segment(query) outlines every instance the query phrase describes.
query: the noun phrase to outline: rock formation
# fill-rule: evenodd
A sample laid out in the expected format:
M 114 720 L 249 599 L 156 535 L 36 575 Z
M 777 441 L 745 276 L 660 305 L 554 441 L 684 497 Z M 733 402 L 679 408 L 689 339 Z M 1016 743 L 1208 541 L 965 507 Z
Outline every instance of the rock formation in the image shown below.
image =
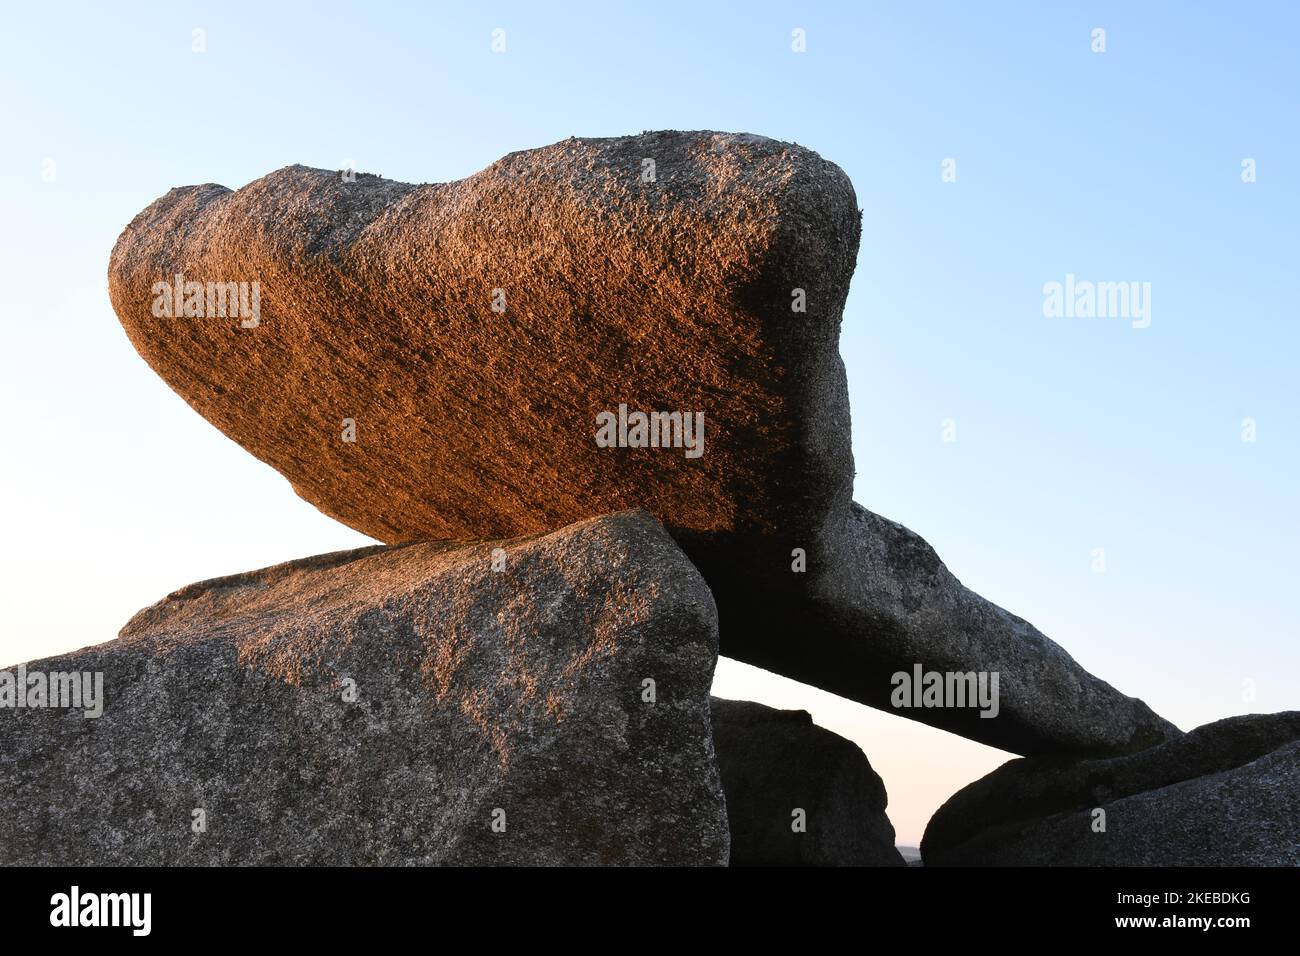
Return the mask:
M 894 674 L 912 669 L 999 674 L 998 716 L 961 706 L 909 709 L 905 715 L 1017 753 L 1124 754 L 1179 733 L 1142 704 L 1094 677 L 1032 626 L 966 590 L 918 536 L 853 504 L 848 395 L 837 337 L 861 230 L 855 194 L 842 170 L 802 147 L 748 135 L 666 132 L 611 139 L 575 139 L 511 155 L 459 182 L 417 186 L 290 166 L 234 191 L 212 184 L 174 189 L 138 215 L 118 240 L 109 268 L 111 300 L 135 348 L 172 388 L 223 432 L 286 476 L 300 495 L 330 516 L 388 543 L 536 534 L 619 509 L 643 507 L 661 520 L 707 579 L 720 609 L 722 653 L 888 710 Z
M 881 780 L 856 745 L 812 724 L 808 714 L 708 698 L 718 651 L 799 681 L 1023 755 L 955 795 L 932 820 L 921 849 L 926 865 L 1300 863 L 1300 714 L 1232 718 L 1187 734 L 1088 672 L 1030 624 L 966 589 L 919 535 L 854 503 L 848 396 L 837 340 L 862 228 L 854 191 L 843 171 L 803 147 L 745 134 L 663 132 L 608 139 L 575 139 L 510 155 L 458 183 L 411 185 L 293 165 L 233 191 L 213 184 L 174 189 L 141 212 L 119 237 L 108 266 L 111 301 L 137 352 L 184 400 L 328 515 L 385 543 L 188 586 L 134 616 L 116 641 L 0 674 L 0 862 L 50 864 L 512 864 L 901 865 Z M 94 704 L 73 709 L 46 699 L 94 685 Z

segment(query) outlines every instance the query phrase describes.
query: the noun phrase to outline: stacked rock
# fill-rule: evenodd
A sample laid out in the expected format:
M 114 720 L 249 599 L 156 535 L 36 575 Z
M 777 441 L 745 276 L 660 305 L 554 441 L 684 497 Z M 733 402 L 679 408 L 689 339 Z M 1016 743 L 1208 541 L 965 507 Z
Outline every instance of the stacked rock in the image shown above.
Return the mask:
M 0 850 L 8 862 L 421 863 L 900 864 L 880 782 L 860 750 L 800 716 L 708 697 L 718 653 L 1030 758 L 1078 763 L 1179 745 L 1180 730 L 1087 671 L 1031 625 L 964 588 L 919 536 L 853 503 L 848 392 L 837 339 L 861 232 L 856 196 L 844 172 L 808 149 L 748 134 L 661 132 L 611 139 L 576 139 L 512 154 L 458 183 L 418 185 L 292 166 L 233 191 L 213 184 L 173 189 L 134 218 L 114 247 L 108 272 L 113 306 L 137 351 L 200 415 L 286 477 L 304 500 L 386 546 L 315 558 L 185 588 L 137 615 L 115 640 L 41 665 L 106 673 L 108 706 L 93 731 L 27 711 L 25 732 L 0 739 L 0 764 L 39 800 L 0 817 Z M 193 807 L 226 821 L 199 833 L 189 826 Z M 57 828 L 59 840 L 27 840 L 31 828 Z

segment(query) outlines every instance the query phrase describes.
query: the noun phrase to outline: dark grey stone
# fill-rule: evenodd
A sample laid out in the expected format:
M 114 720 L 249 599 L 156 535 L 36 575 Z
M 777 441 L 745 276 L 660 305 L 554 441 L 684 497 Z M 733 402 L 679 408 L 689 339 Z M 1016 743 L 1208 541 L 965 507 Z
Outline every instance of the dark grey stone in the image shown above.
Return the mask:
M 1066 753 L 1104 755 L 1138 751 L 1182 732 L 1139 700 L 1125 695 L 1090 673 L 1032 625 L 964 587 L 921 536 L 852 502 L 847 520 L 833 535 L 828 526 L 821 542 L 826 555 L 803 574 L 794 574 L 774 557 L 757 561 L 755 547 L 739 548 L 734 556 L 714 561 L 691 554 L 710 586 L 720 609 L 722 653 L 863 703 L 1020 754 Z M 986 718 L 974 707 L 894 708 L 892 675 L 912 672 L 918 663 L 925 672 L 998 674 L 998 715 Z
M 1028 758 L 1012 761 L 955 794 L 931 819 L 921 848 L 926 865 L 1088 865 L 1111 866 L 1247 865 L 1300 866 L 1300 711 L 1230 718 L 1202 726 L 1182 737 L 1137 754 L 1107 759 Z M 1104 811 L 1105 832 L 1094 830 L 1097 809 Z
M 713 698 L 712 707 L 714 741 L 726 796 L 731 835 L 731 866 L 901 866 L 905 862 L 894 845 L 894 829 L 886 815 L 887 797 L 884 785 L 861 750 L 850 741 L 813 724 L 808 712 L 779 710 L 756 703 Z M 802 811 L 803 832 L 795 832 L 795 812 Z

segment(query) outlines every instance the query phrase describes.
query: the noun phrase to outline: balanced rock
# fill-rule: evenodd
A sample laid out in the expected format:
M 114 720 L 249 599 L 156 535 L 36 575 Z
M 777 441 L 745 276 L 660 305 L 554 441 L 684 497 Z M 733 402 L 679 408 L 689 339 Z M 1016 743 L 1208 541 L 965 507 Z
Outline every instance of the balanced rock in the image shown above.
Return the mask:
M 808 712 L 777 710 L 754 702 L 712 699 L 713 736 L 731 826 L 731 866 L 900 866 L 905 864 L 894 844 L 894 829 L 885 813 L 887 801 L 885 786 L 861 750 L 850 741 L 813 724 Z
M 646 864 L 727 864 L 729 829 L 710 736 L 708 693 L 716 656 L 716 613 L 703 579 L 657 523 L 644 512 L 626 512 L 530 539 L 457 545 L 421 543 L 330 554 L 188 586 L 134 616 L 115 641 L 26 666 L 26 674 L 102 674 L 102 715 L 51 707 L 0 708 L 0 863 L 69 865 Z
M 952 796 L 930 821 L 921 847 L 926 865 L 1220 866 L 1225 865 L 1300 866 L 1300 711 L 1229 718 L 1197 728 L 1182 737 L 1137 754 L 1106 759 L 1077 761 L 1058 757 L 1013 760 Z
M 417 186 L 293 165 L 233 191 L 213 184 L 173 189 L 138 215 L 117 241 L 108 270 L 112 303 L 135 348 L 171 387 L 224 433 L 287 477 L 299 495 L 339 521 L 388 543 L 529 535 L 623 508 L 645 508 L 662 521 L 711 584 L 719 605 L 724 653 L 869 704 L 890 708 L 894 674 L 913 669 L 1000 673 L 998 717 L 965 706 L 922 707 L 906 715 L 1014 752 L 1127 753 L 1178 732 L 1142 705 L 1092 676 L 1032 627 L 963 588 L 917 536 L 852 504 L 853 467 L 845 370 L 838 352 L 839 325 L 859 245 L 861 213 L 844 171 L 805 148 L 752 135 L 663 131 L 623 138 L 577 139 L 509 155 L 464 181 Z

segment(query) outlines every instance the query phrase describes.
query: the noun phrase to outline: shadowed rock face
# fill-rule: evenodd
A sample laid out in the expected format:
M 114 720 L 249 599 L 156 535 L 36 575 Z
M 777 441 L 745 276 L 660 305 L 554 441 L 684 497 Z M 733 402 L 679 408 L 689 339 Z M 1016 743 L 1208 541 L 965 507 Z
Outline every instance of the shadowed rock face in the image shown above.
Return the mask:
M 843 171 L 804 148 L 751 135 L 663 132 L 615 139 L 576 139 L 511 155 L 459 182 L 417 186 L 290 166 L 233 192 L 214 184 L 174 189 L 135 218 L 113 250 L 108 277 L 113 305 L 138 352 L 187 402 L 230 437 L 286 476 L 301 496 L 340 521 L 390 544 L 425 538 L 485 538 L 537 533 L 606 512 L 641 506 L 661 520 L 708 580 L 718 601 L 725 654 L 887 709 L 893 672 L 914 667 L 1001 672 L 1000 717 L 954 708 L 904 711 L 911 717 L 1014 752 L 1127 753 L 1178 731 L 1089 673 L 1032 627 L 965 590 L 915 534 L 853 505 L 848 397 L 837 337 L 861 230 L 855 195 Z M 600 447 L 601 414 L 618 414 L 703 413 L 702 455 L 686 447 Z M 169 286 L 185 283 L 259 283 L 257 322 L 184 315 Z M 799 548 L 807 570 L 791 571 Z
M 1233 717 L 1200 727 L 1179 738 L 1138 754 L 1101 760 L 1038 758 L 1014 760 L 955 794 L 931 819 L 921 848 L 927 865 L 1098 865 L 1121 866 L 1172 865 L 1300 865 L 1300 712 Z M 1094 830 L 1095 809 L 1105 810 L 1105 833 Z
M 504 541 L 505 570 L 492 571 L 493 544 L 421 544 L 336 553 L 188 586 L 135 616 L 116 641 L 26 666 L 32 672 L 102 671 L 105 704 L 98 719 L 55 708 L 0 711 L 0 864 L 726 864 L 728 825 L 710 737 L 708 694 L 716 653 L 716 610 L 703 580 L 658 524 L 644 512 L 626 512 L 531 539 Z M 206 811 L 206 833 L 191 830 L 196 807 Z M 643 702 L 644 680 L 655 680 L 656 702 Z M 492 830 L 496 809 L 504 810 L 505 832 Z
M 855 700 L 1020 754 L 1066 753 L 1100 755 L 1137 751 L 1182 733 L 1137 699 L 1125 696 L 1078 665 L 1068 653 L 1028 623 L 962 586 L 923 539 L 903 526 L 854 505 L 832 562 L 803 576 L 758 569 L 739 560 L 715 562 L 693 555 L 712 589 L 721 612 L 723 653 Z M 917 663 L 927 672 L 997 672 L 998 706 L 996 717 L 980 717 L 980 707 L 895 708 L 893 674 L 912 674 Z
M 813 724 L 808 712 L 777 710 L 757 703 L 714 698 L 711 703 L 715 747 L 726 797 L 731 835 L 731 866 L 901 866 L 905 864 L 894 844 L 894 829 L 885 813 L 887 799 L 884 785 L 861 750 L 850 741 Z M 803 810 L 805 829 L 797 833 L 793 827 L 795 810 Z

